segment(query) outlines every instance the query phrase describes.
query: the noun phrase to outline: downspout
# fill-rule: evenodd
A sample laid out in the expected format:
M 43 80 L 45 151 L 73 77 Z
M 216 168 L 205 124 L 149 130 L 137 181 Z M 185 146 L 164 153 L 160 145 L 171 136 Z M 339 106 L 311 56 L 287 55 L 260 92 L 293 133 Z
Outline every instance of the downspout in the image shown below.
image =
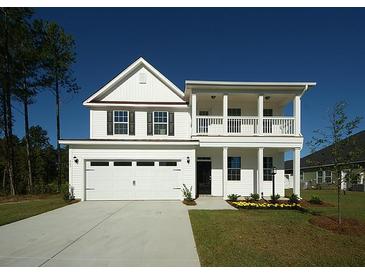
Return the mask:
M 308 89 L 308 84 L 306 84 L 304 89 L 303 90 L 300 95 L 301 98 Z

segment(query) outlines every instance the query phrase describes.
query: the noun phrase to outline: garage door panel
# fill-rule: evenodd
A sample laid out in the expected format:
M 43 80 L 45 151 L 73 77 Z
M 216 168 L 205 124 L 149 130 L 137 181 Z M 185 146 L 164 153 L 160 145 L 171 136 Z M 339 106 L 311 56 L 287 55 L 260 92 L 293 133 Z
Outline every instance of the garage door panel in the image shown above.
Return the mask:
M 88 161 L 86 165 L 86 200 L 154 200 L 179 199 L 181 195 L 180 184 L 181 172 L 180 165 L 180 161 L 146 160 L 110 160 L 108 166 L 92 166 L 93 161 Z

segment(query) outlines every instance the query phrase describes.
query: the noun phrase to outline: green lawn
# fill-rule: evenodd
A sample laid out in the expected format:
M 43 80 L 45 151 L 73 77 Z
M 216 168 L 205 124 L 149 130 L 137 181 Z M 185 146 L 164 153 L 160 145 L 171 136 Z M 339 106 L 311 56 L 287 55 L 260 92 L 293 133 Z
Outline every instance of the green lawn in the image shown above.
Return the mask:
M 353 218 L 365 221 L 365 192 L 352 192 L 348 191 L 345 196 L 341 191 L 340 201 L 341 199 L 341 209 L 343 217 Z M 336 216 L 337 212 L 337 190 L 302 190 L 301 193 L 302 198 L 308 200 L 314 195 L 318 196 L 324 201 L 333 204 L 333 207 L 317 207 L 313 206 L 315 210 L 325 215 L 332 216 Z
M 365 266 L 365 236 L 353 236 L 336 234 L 312 225 L 308 221 L 313 215 L 297 211 L 285 210 L 278 211 L 269 210 L 210 211 L 199 210 L 190 210 L 189 214 L 200 259 L 202 266 Z M 365 204 L 365 193 L 348 193 L 344 199 L 344 217 L 358 218 L 364 220 Z M 325 201 L 334 203 L 336 198 L 334 191 L 305 191 L 301 194 L 306 198 L 314 194 L 318 195 Z M 335 215 L 336 207 L 317 209 L 324 214 Z
M 0 202 L 0 226 L 36 215 L 65 206 L 71 203 L 64 201 L 61 195 L 51 195 L 39 199 L 23 200 L 15 202 Z

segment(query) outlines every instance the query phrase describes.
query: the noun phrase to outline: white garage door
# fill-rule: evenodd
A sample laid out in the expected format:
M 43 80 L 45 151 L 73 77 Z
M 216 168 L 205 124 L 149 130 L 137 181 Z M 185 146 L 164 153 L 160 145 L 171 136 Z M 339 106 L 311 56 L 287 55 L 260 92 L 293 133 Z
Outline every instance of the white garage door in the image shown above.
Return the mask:
M 159 161 L 147 160 L 94 160 L 86 162 L 86 200 L 162 200 L 179 199 L 181 196 L 180 172 L 181 174 L 180 161 L 167 161 L 163 160 Z

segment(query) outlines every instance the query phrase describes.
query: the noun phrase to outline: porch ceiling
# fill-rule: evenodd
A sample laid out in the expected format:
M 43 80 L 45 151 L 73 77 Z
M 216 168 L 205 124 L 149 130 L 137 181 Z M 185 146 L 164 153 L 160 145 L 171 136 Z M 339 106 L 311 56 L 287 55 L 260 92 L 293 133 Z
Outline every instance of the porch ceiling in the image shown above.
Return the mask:
M 237 82 L 215 81 L 199 81 L 187 80 L 185 83 L 185 98 L 189 98 L 192 91 L 199 93 L 211 92 L 212 93 L 242 93 L 263 94 L 282 94 L 301 95 L 307 90 L 315 86 L 317 84 L 314 82 Z
M 284 106 L 289 103 L 294 99 L 295 95 L 293 94 L 273 94 L 269 95 L 264 95 L 264 104 L 270 104 L 280 106 Z M 256 105 L 258 100 L 258 94 L 239 93 L 241 94 L 228 94 L 228 105 L 234 104 L 238 102 L 241 102 L 245 104 L 252 104 Z M 209 93 L 198 93 L 197 96 L 197 102 L 201 101 L 208 102 L 212 104 L 223 104 L 223 94 Z

